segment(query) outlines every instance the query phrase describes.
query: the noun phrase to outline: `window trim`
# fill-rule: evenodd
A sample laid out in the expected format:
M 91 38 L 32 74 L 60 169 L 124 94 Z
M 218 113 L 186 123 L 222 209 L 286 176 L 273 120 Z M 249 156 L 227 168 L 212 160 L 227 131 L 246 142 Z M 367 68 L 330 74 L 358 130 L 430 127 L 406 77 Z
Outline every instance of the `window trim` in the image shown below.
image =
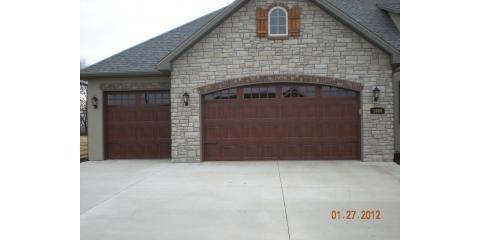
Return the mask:
M 276 7 L 271 8 L 268 13 L 268 35 L 270 37 L 288 37 L 289 33 L 289 28 L 288 24 L 289 20 L 288 12 L 284 7 L 278 6 L 274 6 Z M 271 15 L 274 10 L 275 10 L 278 9 L 282 10 L 285 14 L 285 22 L 286 30 L 285 34 L 273 34 L 269 31 L 271 31 Z

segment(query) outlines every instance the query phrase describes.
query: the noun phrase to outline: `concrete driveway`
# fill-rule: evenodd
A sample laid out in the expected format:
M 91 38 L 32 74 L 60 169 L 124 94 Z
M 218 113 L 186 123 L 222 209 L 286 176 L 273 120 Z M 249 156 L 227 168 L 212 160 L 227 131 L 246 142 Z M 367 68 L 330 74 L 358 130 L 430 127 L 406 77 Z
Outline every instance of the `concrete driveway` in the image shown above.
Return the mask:
M 148 160 L 109 160 L 111 161 L 87 162 L 81 163 L 81 239 L 150 240 L 156 239 L 175 240 L 203 239 L 214 240 L 225 240 L 246 239 L 259 240 L 270 239 L 274 240 L 367 239 L 399 239 L 400 231 L 400 167 L 394 163 L 369 163 L 354 161 L 279 161 L 257 162 L 207 162 L 195 164 L 173 164 L 168 161 Z M 379 210 L 381 219 L 360 220 L 362 210 Z M 355 220 L 342 219 L 347 210 L 356 210 Z M 332 210 L 340 211 L 340 220 L 331 220 Z

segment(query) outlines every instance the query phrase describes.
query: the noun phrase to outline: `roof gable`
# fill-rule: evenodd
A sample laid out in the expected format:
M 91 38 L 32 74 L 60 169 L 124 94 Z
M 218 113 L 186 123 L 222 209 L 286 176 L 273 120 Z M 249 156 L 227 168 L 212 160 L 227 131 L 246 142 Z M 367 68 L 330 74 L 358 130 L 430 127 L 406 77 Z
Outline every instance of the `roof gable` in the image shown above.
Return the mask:
M 395 34 L 395 27 L 388 16 L 382 15 L 382 18 L 378 18 L 379 14 L 382 14 L 380 9 L 376 7 L 377 0 L 364 0 L 360 2 L 355 1 L 337 0 L 310 0 L 323 9 L 334 17 L 371 42 L 391 55 L 393 64 L 399 64 L 399 33 Z M 200 40 L 222 22 L 250 0 L 235 0 L 232 4 L 225 8 L 209 22 L 202 27 L 158 63 L 157 70 L 162 71 L 171 71 L 171 63 L 183 53 Z M 380 35 L 385 35 L 385 38 L 380 37 Z M 376 11 L 376 14 L 371 14 Z M 387 24 L 392 25 L 387 27 Z

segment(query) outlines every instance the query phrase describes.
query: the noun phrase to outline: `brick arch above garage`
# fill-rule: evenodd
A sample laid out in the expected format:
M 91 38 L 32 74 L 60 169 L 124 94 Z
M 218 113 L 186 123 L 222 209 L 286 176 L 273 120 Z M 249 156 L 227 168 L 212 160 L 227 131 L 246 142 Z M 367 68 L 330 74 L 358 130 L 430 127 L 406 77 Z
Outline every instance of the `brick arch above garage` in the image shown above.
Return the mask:
M 286 74 L 275 74 L 273 75 L 262 75 L 250 76 L 238 78 L 231 79 L 220 82 L 207 85 L 197 88 L 197 91 L 202 95 L 226 89 L 250 85 L 270 83 L 301 83 L 332 86 L 356 91 L 360 92 L 363 88 L 363 84 L 347 80 L 321 76 L 308 75 Z

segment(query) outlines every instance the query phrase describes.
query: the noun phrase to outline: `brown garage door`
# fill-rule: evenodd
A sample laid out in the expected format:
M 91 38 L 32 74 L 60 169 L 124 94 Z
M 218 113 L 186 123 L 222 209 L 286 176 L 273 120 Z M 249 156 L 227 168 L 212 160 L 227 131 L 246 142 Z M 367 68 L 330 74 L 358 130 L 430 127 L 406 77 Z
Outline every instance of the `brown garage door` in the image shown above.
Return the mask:
M 320 160 L 360 159 L 360 138 L 359 93 L 349 90 L 326 86 L 277 84 L 244 87 L 229 89 L 209 94 L 203 97 L 203 116 L 204 160 Z
M 107 159 L 140 159 L 163 158 L 170 158 L 171 154 L 170 95 L 168 91 L 154 91 L 150 92 L 116 92 L 106 93 L 106 155 Z

